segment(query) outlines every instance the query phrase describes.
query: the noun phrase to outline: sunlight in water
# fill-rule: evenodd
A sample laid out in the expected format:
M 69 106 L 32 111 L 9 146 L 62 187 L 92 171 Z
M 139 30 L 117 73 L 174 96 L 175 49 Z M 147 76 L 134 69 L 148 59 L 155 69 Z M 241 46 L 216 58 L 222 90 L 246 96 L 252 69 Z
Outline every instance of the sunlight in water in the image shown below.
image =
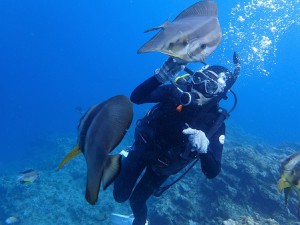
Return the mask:
M 300 0 L 286 1 L 288 0 L 253 0 L 238 3 L 231 11 L 229 26 L 223 30 L 224 34 L 223 40 L 224 42 L 223 46 L 229 46 L 238 52 L 243 60 L 245 74 L 249 75 L 253 74 L 253 70 L 257 70 L 259 74 L 267 75 L 271 72 L 267 69 L 276 63 L 276 59 L 277 45 L 283 34 L 285 34 L 292 25 L 300 25 Z M 225 47 L 224 47 L 223 52 L 225 51 Z

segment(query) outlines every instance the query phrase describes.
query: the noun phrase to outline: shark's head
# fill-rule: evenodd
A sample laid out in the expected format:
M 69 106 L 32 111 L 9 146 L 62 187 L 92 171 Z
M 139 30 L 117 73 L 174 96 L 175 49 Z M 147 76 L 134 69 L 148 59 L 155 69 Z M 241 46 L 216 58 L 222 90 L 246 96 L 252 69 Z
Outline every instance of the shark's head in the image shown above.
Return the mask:
M 216 49 L 218 46 L 220 42 L 222 37 L 221 32 L 217 35 L 213 35 L 210 39 L 204 39 L 199 38 L 191 40 L 187 46 L 186 50 L 186 54 L 190 61 L 204 62 L 206 58 L 212 54 Z

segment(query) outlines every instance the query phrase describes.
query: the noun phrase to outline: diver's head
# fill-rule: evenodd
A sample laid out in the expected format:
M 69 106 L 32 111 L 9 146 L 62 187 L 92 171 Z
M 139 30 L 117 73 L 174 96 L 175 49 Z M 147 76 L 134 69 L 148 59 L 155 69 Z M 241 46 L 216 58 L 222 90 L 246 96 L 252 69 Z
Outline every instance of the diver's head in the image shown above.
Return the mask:
M 206 66 L 192 75 L 192 81 L 191 92 L 195 96 L 197 96 L 193 98 L 193 103 L 201 106 L 213 101 L 217 103 L 223 98 L 226 99 L 226 94 L 231 87 L 232 87 L 236 80 L 239 74 L 240 69 L 240 65 L 239 58 L 235 52 L 233 59 L 235 65 L 235 69 L 233 73 L 232 73 L 226 68 L 222 66 L 215 65 L 211 66 Z

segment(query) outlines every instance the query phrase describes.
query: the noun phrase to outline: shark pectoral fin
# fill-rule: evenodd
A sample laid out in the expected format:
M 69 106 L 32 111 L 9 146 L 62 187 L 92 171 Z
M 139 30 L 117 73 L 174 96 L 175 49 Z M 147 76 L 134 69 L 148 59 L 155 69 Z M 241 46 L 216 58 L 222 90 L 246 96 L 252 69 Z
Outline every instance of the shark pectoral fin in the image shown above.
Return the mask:
M 288 187 L 284 189 L 285 201 L 286 206 L 288 202 L 288 196 L 291 189 L 291 187 Z
M 80 154 L 81 152 L 78 145 L 76 145 L 65 157 L 58 167 L 57 170 L 57 171 L 59 170 L 68 162 L 73 158 Z
M 283 189 L 291 187 L 291 184 L 290 183 L 285 180 L 287 179 L 281 178 L 278 180 L 278 182 L 277 186 L 279 191 L 282 191 Z
M 121 170 L 121 155 L 118 154 L 116 155 L 109 156 L 109 157 L 106 162 L 104 171 L 103 175 L 102 180 L 103 189 L 105 190 L 116 178 L 119 174 Z

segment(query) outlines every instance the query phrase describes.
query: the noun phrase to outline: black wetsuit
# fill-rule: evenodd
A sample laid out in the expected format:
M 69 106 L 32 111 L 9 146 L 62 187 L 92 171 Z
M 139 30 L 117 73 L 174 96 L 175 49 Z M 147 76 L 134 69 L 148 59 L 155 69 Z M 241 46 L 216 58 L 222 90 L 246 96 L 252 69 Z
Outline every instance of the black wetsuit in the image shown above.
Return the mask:
M 135 219 L 133 225 L 140 225 L 145 224 L 147 213 L 147 209 L 146 202 L 156 188 L 158 188 L 170 175 L 178 172 L 193 160 L 192 156 L 186 160 L 181 157 L 187 148 L 188 144 L 188 139 L 187 135 L 183 134 L 182 130 L 188 127 L 195 129 L 201 130 L 207 134 L 210 129 L 219 115 L 217 103 L 209 104 L 202 106 L 187 106 L 178 111 L 179 99 L 178 92 L 174 85 L 163 85 L 153 76 L 135 88 L 131 96 L 131 101 L 136 104 L 151 103 L 158 103 L 147 113 L 143 119 L 137 121 L 135 133 L 135 141 L 128 157 L 123 159 L 121 173 L 115 182 L 114 187 L 114 197 L 117 202 L 122 202 L 129 199 L 130 203 Z M 208 152 L 200 157 L 202 170 L 206 177 L 211 179 L 218 175 L 221 169 L 221 161 L 223 146 L 219 141 L 219 137 L 225 134 L 225 124 L 223 123 L 215 133 L 209 139 L 210 142 Z M 136 184 L 139 177 L 145 168 L 147 168 L 140 181 Z

